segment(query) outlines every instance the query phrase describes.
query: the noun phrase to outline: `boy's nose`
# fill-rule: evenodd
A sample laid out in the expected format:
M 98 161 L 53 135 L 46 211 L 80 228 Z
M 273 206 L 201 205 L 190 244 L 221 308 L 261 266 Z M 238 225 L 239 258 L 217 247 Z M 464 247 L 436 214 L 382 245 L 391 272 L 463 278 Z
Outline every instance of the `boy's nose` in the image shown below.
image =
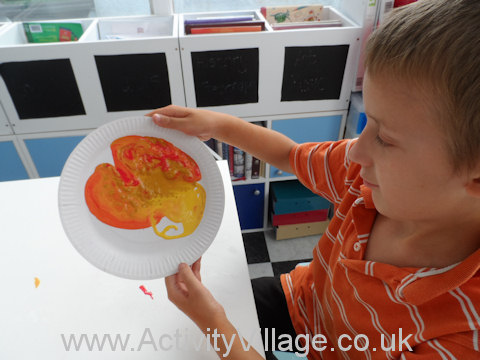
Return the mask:
M 349 155 L 350 160 L 364 167 L 367 167 L 373 164 L 369 153 L 368 147 L 369 148 L 367 140 L 363 133 L 362 133 L 350 150 Z

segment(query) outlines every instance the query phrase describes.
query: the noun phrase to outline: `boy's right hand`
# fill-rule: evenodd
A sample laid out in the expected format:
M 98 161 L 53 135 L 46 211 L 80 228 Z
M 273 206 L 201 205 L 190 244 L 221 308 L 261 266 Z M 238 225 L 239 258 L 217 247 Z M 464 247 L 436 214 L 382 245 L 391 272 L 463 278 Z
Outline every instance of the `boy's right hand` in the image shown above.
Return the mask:
M 152 117 L 154 123 L 162 127 L 178 130 L 184 132 L 185 134 L 198 137 L 200 140 L 205 141 L 215 136 L 216 125 L 217 121 L 222 114 L 207 110 L 188 108 L 174 105 L 170 105 L 165 107 L 157 109 L 145 115 Z
M 173 303 L 190 318 L 204 331 L 208 328 L 214 328 L 227 321 L 226 315 L 224 309 L 216 300 L 207 288 L 201 283 L 200 268 L 200 264 L 201 258 L 190 267 L 186 264 L 179 264 L 178 273 L 165 278 L 166 287 L 169 300 Z

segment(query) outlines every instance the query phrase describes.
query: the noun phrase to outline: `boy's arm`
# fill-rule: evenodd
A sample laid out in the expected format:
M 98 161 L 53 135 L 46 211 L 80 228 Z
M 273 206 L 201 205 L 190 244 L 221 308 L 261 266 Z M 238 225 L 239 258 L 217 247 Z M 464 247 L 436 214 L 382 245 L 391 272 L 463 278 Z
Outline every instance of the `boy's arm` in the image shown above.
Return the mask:
M 352 189 L 352 194 L 360 192 L 361 178 L 359 178 L 360 166 L 350 161 L 349 152 L 355 141 L 351 139 L 346 139 L 337 141 L 329 141 L 317 143 L 304 143 L 296 146 L 295 150 L 291 152 L 290 160 L 293 171 L 301 183 L 311 190 L 315 193 L 325 198 L 334 204 L 339 204 L 347 192 Z
M 193 264 L 191 269 L 187 264 L 180 264 L 178 274 L 170 276 L 165 279 L 168 294 L 168 298 L 182 311 L 193 320 L 205 335 L 210 335 L 209 338 L 212 346 L 219 356 L 221 358 L 233 360 L 238 359 L 252 360 L 263 359 L 257 351 L 252 347 L 248 346 L 245 340 L 241 339 L 237 331 L 227 318 L 224 309 L 214 298 L 205 286 L 201 283 L 200 272 L 200 259 Z
M 289 161 L 289 155 L 291 150 L 296 144 L 293 140 L 278 132 L 259 126 L 253 124 L 234 116 L 202 109 L 185 108 L 179 106 L 172 105 L 152 111 L 146 115 L 152 117 L 154 122 L 158 125 L 166 128 L 177 129 L 189 135 L 196 136 L 203 140 L 207 140 L 213 138 L 237 147 L 247 152 L 253 156 L 266 162 L 282 170 L 292 173 Z

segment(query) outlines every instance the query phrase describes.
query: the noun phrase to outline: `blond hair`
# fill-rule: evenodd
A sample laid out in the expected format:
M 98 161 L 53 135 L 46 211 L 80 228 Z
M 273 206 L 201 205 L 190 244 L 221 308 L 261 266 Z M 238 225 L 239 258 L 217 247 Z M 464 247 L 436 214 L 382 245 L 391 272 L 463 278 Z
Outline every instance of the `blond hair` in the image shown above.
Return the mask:
M 431 94 L 435 108 L 439 110 L 439 124 L 445 135 L 454 170 L 466 169 L 472 170 L 480 165 L 480 0 L 420 0 L 415 3 L 395 9 L 382 25 L 372 34 L 367 43 L 365 64 L 368 74 L 373 77 L 382 74 L 422 87 Z

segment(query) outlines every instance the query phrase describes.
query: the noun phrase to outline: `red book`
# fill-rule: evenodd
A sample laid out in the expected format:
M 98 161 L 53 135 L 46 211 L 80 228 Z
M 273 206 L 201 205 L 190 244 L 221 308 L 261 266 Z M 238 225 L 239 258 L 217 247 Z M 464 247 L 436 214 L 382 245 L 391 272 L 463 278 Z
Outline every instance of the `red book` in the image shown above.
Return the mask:
M 239 27 L 243 27 L 260 26 L 262 31 L 265 30 L 265 21 L 260 21 L 254 20 L 256 21 L 239 21 L 233 22 L 211 23 L 204 23 L 204 22 L 197 24 L 185 24 L 185 34 L 192 34 L 192 29 L 199 28 L 215 28 L 220 27 L 224 28 Z
M 304 223 L 315 222 L 326 221 L 328 217 L 328 209 L 323 209 L 319 210 L 316 210 L 301 212 L 282 214 L 276 215 L 272 213 L 272 226 L 287 225 Z
M 411 3 L 418 1 L 416 0 L 395 0 L 394 5 L 394 7 L 398 7 L 410 4 Z
M 260 25 L 258 26 L 241 26 L 219 27 L 214 27 L 192 28 L 191 30 L 191 34 L 200 34 L 221 33 L 244 32 L 257 32 L 262 31 L 262 27 Z

